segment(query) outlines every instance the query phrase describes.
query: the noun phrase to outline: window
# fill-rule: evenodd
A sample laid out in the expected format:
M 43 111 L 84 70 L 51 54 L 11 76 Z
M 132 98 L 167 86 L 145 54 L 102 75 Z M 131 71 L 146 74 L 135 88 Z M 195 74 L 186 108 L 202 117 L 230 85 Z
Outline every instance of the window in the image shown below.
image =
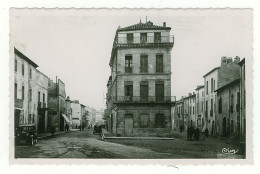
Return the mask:
M 206 94 L 208 94 L 208 80 L 206 83 Z
M 22 64 L 22 74 L 24 77 L 24 64 Z
M 132 73 L 132 55 L 128 55 L 126 56 L 125 57 L 125 73 Z
M 195 113 L 195 107 L 193 105 L 193 116 Z
M 211 103 L 210 116 L 213 116 L 213 99 L 211 99 Z
M 142 81 L 140 84 L 140 100 L 143 101 L 148 101 L 149 91 L 148 85 L 148 81 Z
M 40 100 L 40 90 L 38 93 L 38 102 L 42 102 Z
M 161 32 L 155 32 L 154 35 L 154 43 L 161 43 Z
M 236 108 L 236 112 L 240 112 L 240 92 L 238 92 L 237 95 L 237 101 Z
M 15 59 L 15 72 L 17 72 L 17 59 Z
M 214 79 L 213 86 L 213 91 L 215 91 L 216 87 L 215 85 L 215 81 Z
M 164 83 L 162 82 L 156 82 L 155 87 L 155 88 L 156 101 L 163 101 L 164 99 Z
M 233 112 L 234 98 L 232 93 L 231 97 L 230 101 L 231 99 L 230 108 L 230 112 L 233 113 Z
M 211 78 L 211 92 L 213 92 L 213 78 Z
M 43 104 L 45 104 L 45 94 L 43 92 Z
M 133 82 L 129 81 L 126 81 L 125 84 L 125 100 L 128 101 L 132 100 L 133 96 Z
M 222 97 L 219 98 L 218 107 L 218 113 L 220 113 L 221 115 L 222 111 Z
M 32 69 L 30 67 L 29 74 L 29 79 L 32 79 Z
M 155 119 L 155 128 L 164 128 L 165 126 L 165 119 L 164 114 L 156 114 Z
M 25 90 L 24 92 L 24 86 L 22 86 L 22 100 L 24 100 L 24 94 Z
M 206 106 L 205 111 L 206 111 L 205 115 L 207 118 L 208 114 L 208 101 L 206 101 Z
M 32 101 L 32 89 L 29 89 L 29 101 Z
M 146 43 L 147 41 L 147 33 L 140 33 L 140 39 L 141 43 Z
M 133 33 L 127 33 L 127 43 L 133 43 Z
M 147 114 L 141 114 L 140 117 L 140 128 L 148 128 L 149 120 L 149 115 Z
M 157 56 L 156 54 L 156 72 L 163 72 L 163 55 L 162 54 L 158 54 Z
M 17 99 L 17 83 L 15 83 L 14 86 L 14 98 Z
M 31 114 L 29 114 L 28 118 L 28 122 L 30 125 L 31 121 Z
M 140 72 L 144 73 L 148 72 L 148 55 L 141 55 L 140 58 Z
M 203 106 L 203 100 L 201 103 L 202 108 L 201 106 L 201 111 L 202 113 L 204 109 Z

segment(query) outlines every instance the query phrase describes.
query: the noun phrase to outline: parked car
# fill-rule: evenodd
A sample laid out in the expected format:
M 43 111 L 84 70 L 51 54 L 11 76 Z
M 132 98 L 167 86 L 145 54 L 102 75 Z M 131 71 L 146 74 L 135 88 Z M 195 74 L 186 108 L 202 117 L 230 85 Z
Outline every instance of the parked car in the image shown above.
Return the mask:
M 102 132 L 102 125 L 94 125 L 93 134 L 99 133 L 100 135 Z
M 17 127 L 15 134 L 15 143 L 16 145 L 27 144 L 33 145 L 37 143 L 37 139 L 36 126 L 34 125 L 19 125 L 21 126 Z

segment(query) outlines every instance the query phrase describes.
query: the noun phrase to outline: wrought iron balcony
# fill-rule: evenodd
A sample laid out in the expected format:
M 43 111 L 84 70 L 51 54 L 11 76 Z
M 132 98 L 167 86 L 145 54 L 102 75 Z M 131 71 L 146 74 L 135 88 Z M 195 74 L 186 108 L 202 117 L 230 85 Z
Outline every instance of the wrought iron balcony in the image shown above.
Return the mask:
M 150 96 L 146 97 L 134 96 L 118 96 L 117 98 L 115 97 L 112 98 L 112 101 L 115 103 L 170 103 L 176 101 L 176 96 L 168 96 L 160 97 Z
M 174 36 L 166 36 L 156 37 L 152 36 L 142 37 L 138 36 L 140 37 L 133 37 L 133 39 L 131 39 L 131 40 L 126 37 L 118 37 L 117 40 L 117 44 L 141 44 L 158 43 L 174 43 Z

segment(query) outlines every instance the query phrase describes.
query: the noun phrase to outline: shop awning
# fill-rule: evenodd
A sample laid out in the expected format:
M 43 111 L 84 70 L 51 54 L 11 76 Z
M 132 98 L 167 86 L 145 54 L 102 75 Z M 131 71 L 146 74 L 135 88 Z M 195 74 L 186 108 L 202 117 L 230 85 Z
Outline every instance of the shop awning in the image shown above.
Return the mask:
M 70 123 L 70 121 L 66 115 L 65 114 L 61 114 L 67 123 Z

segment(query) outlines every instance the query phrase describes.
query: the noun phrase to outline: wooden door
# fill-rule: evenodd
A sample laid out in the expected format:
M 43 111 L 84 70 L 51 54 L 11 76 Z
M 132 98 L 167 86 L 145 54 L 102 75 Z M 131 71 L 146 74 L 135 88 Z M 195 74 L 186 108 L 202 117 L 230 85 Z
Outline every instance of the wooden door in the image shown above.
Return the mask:
M 125 115 L 125 133 L 126 135 L 130 135 L 133 134 L 133 115 L 129 114 Z

